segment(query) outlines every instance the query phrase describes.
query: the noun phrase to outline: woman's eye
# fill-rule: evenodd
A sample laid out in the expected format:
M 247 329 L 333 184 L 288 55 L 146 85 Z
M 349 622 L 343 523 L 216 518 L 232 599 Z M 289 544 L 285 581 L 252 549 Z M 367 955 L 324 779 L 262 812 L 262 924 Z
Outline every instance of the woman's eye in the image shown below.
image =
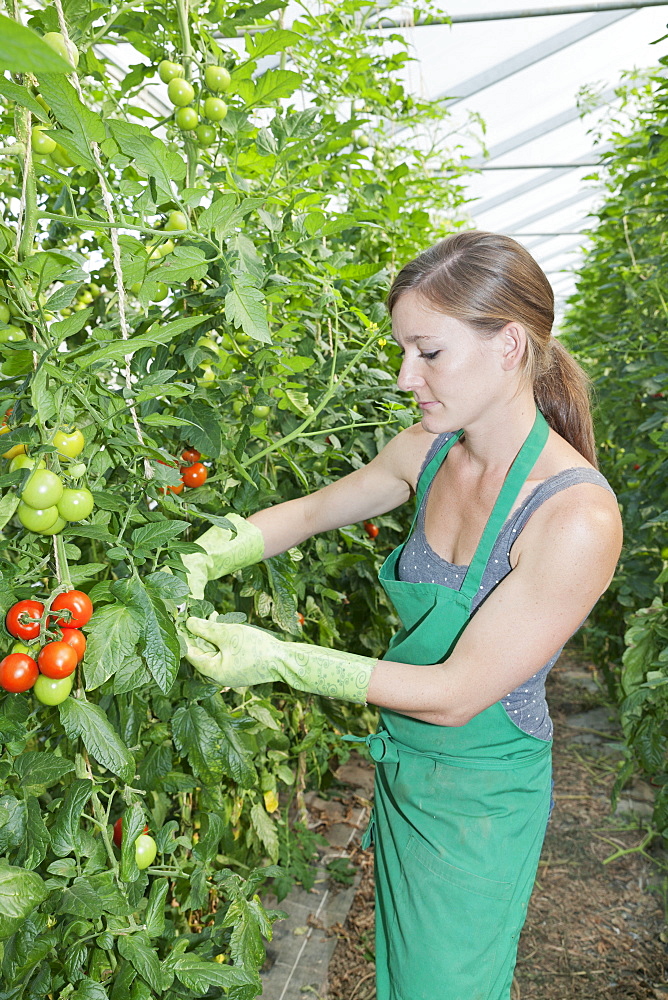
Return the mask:
M 430 352 L 431 353 L 422 352 L 421 357 L 430 361 L 435 359 L 439 355 L 440 351 Z

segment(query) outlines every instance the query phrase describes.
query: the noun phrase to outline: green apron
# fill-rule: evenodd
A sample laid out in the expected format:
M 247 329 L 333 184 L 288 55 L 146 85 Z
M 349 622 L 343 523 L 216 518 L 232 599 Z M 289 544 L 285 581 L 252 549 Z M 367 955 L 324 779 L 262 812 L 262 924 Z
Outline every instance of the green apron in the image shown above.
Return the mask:
M 365 740 L 376 763 L 374 809 L 362 846 L 375 842 L 377 1000 L 509 1000 L 519 935 L 524 922 L 549 815 L 551 775 L 551 742 L 528 735 L 513 723 L 499 701 L 460 727 L 438 726 L 382 709 L 378 730 Z M 459 592 L 439 584 L 405 582 L 396 577 L 402 546 L 395 550 L 380 569 L 379 580 L 396 608 L 403 627 L 392 640 L 385 658 L 418 666 L 445 661 L 467 623 L 492 549 L 548 436 L 548 425 L 538 409 L 534 425 L 509 471 Z M 416 517 L 424 494 L 461 431 L 447 441 L 428 464 L 418 484 Z

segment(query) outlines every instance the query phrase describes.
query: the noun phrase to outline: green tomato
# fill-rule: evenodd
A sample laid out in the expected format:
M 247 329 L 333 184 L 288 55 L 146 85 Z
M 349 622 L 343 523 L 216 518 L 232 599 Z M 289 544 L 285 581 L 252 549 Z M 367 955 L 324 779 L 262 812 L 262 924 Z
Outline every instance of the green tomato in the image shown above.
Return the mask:
M 59 476 L 53 472 L 46 469 L 37 469 L 31 475 L 21 495 L 21 501 L 36 510 L 41 510 L 52 507 L 59 502 L 63 494 L 63 483 Z
M 226 68 L 220 66 L 210 65 L 205 68 L 205 83 L 208 89 L 214 92 L 224 92 L 228 90 L 231 82 L 231 78 L 229 73 Z
M 46 676 L 47 675 L 40 674 L 34 684 L 33 691 L 38 701 L 47 706 L 55 706 L 60 704 L 66 700 L 72 690 L 74 674 L 58 679 L 53 679 Z
M 241 414 L 244 404 L 242 400 L 234 400 L 232 404 L 233 412 L 238 416 Z
M 36 460 L 25 454 L 21 454 L 15 456 L 10 462 L 9 471 L 13 472 L 19 469 L 26 468 L 32 469 L 35 465 Z M 40 469 L 45 469 L 46 467 L 44 460 L 40 459 L 37 467 Z
M 76 297 L 78 301 L 82 302 L 86 305 L 93 303 L 93 294 L 88 290 L 84 289 L 77 293 Z
M 68 521 L 79 521 L 84 519 L 90 515 L 94 507 L 94 499 L 92 494 L 87 488 L 75 489 L 65 488 L 60 499 L 57 504 L 58 510 L 60 517 Z
M 227 105 L 221 99 L 213 97 L 207 97 L 204 103 L 204 116 L 211 121 L 220 121 L 224 119 L 227 113 Z
M 168 83 L 168 95 L 169 99 L 174 106 L 181 107 L 185 107 L 190 104 L 194 100 L 195 94 L 194 89 L 189 82 L 181 78 L 175 77 Z
M 51 506 L 44 509 L 35 509 L 24 503 L 20 502 L 17 509 L 19 519 L 23 526 L 28 530 L 36 533 L 40 533 L 52 527 L 56 522 L 59 516 L 58 510 L 56 506 Z
M 178 211 L 172 211 L 169 215 L 166 223 L 164 227 L 166 231 L 186 231 L 189 227 L 189 223 L 185 213 Z
M 31 656 L 36 659 L 33 655 L 36 651 L 34 644 L 32 647 L 24 643 L 16 641 L 12 646 L 10 652 L 13 653 L 23 653 Z
M 168 286 L 163 282 L 159 281 L 155 283 L 155 290 L 151 296 L 151 301 L 156 303 L 164 300 L 169 293 Z
M 42 40 L 54 50 L 59 55 L 74 68 L 78 67 L 79 59 L 79 53 L 77 47 L 70 41 L 69 46 L 61 32 L 48 32 L 42 36 Z
M 206 385 L 210 384 L 216 380 L 216 374 L 210 365 L 202 363 L 198 366 L 202 369 L 202 376 L 196 380 L 199 385 Z
M 170 238 L 162 244 L 153 248 L 150 252 L 150 259 L 160 259 L 166 256 L 175 249 L 175 244 Z
M 10 315 L 10 311 L 6 303 L 0 301 L 0 323 L 6 324 L 9 323 Z
M 31 144 L 33 151 L 38 154 L 47 155 L 52 153 L 56 148 L 57 142 L 49 136 L 43 134 L 43 129 L 39 126 L 34 126 L 31 132 Z
M 212 126 L 204 124 L 200 124 L 196 130 L 198 144 L 202 147 L 207 147 L 211 145 L 215 142 L 217 134 L 215 129 Z
M 179 64 L 167 60 L 163 60 L 159 63 L 158 70 L 159 76 L 162 82 L 168 84 L 172 79 L 184 77 L 184 67 Z
M 74 161 L 63 147 L 57 144 L 55 149 L 51 154 L 54 161 L 63 168 L 69 168 L 75 165 Z
M 199 117 L 194 108 L 189 106 L 178 108 L 175 114 L 175 121 L 179 129 L 183 131 L 190 131 L 195 129 L 199 121 Z
M 82 476 L 86 473 L 87 468 L 84 463 L 77 463 L 70 466 L 68 470 L 68 475 L 73 478 L 78 478 Z
M 157 854 L 157 845 L 155 840 L 149 835 L 141 833 L 135 842 L 135 858 L 138 868 L 142 870 L 150 866 L 153 862 Z
M 0 344 L 5 343 L 15 343 L 26 339 L 25 331 L 12 325 L 10 325 L 5 327 L 5 329 L 0 330 Z
M 55 522 L 48 528 L 43 529 L 37 533 L 42 534 L 40 535 L 50 536 L 58 534 L 66 527 L 68 522 L 63 518 L 59 516 Z
M 253 408 L 253 415 L 259 419 L 263 419 L 270 415 L 270 407 L 267 405 L 255 405 Z
M 69 458 L 76 458 L 84 448 L 85 442 L 83 434 L 78 428 L 70 432 L 58 431 L 53 437 L 52 442 L 57 448 L 59 455 Z
M 664 559 L 668 559 L 668 546 L 661 549 L 661 557 Z

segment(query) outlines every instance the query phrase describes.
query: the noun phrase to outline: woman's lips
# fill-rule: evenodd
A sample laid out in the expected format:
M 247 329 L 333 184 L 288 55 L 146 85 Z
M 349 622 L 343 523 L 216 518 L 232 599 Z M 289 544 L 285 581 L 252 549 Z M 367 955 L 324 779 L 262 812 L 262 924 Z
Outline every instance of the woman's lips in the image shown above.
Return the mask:
M 427 410 L 434 407 L 440 405 L 438 401 L 418 401 L 418 405 L 420 409 Z

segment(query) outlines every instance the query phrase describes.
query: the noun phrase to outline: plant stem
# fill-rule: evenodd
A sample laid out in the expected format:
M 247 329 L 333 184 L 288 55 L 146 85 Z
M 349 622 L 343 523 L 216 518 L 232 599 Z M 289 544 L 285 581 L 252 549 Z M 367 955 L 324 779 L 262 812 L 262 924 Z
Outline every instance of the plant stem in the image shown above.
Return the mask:
M 189 28 L 189 22 L 188 0 L 176 0 L 177 15 L 182 44 L 182 48 L 185 67 L 185 79 L 189 81 L 192 77 L 192 69 L 193 53 Z M 197 151 L 196 146 L 192 139 L 186 137 L 185 144 L 187 163 L 187 176 L 186 183 L 189 188 L 194 186 L 197 162 Z

